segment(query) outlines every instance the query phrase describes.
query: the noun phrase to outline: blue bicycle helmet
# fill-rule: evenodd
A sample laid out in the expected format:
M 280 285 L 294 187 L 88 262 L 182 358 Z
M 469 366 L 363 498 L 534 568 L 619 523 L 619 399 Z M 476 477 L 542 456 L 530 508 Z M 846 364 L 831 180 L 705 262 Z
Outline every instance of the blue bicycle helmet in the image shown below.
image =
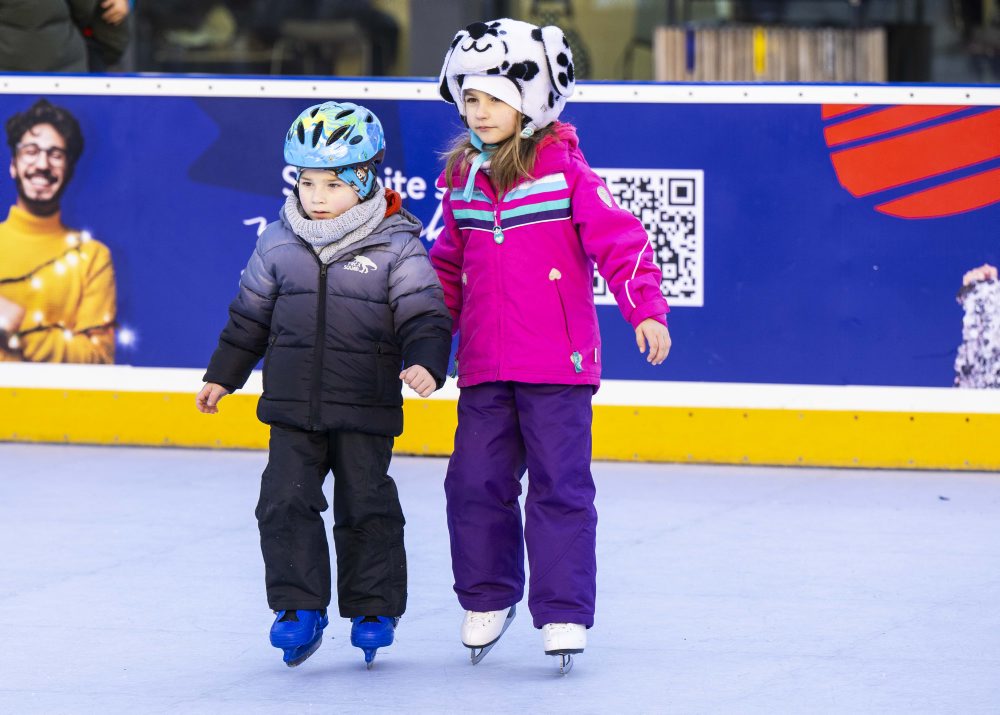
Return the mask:
M 370 110 L 354 103 L 329 101 L 307 108 L 297 117 L 288 131 L 284 144 L 284 157 L 286 162 L 301 169 L 311 168 L 333 170 L 343 180 L 356 188 L 361 199 L 366 200 L 374 194 L 377 188 L 375 166 L 383 159 L 385 148 L 384 132 L 378 119 Z

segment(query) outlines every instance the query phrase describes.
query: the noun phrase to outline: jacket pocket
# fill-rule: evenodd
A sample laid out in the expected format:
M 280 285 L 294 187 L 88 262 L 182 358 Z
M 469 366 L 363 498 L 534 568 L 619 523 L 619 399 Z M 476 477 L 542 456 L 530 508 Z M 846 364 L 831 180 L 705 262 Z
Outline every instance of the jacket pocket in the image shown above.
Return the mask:
M 550 272 L 549 277 L 550 282 L 554 285 L 558 300 L 563 321 L 568 348 L 568 358 L 572 365 L 575 372 L 579 373 L 583 371 L 583 356 L 577 348 L 575 343 L 570 325 L 569 317 L 565 301 L 561 287 L 561 273 L 558 269 L 553 267 Z
M 269 387 L 269 376 L 270 372 L 269 367 L 271 361 L 272 355 L 276 340 L 276 335 L 273 334 L 268 337 L 268 344 L 263 358 L 262 373 L 262 386 L 264 394 L 268 393 Z
M 401 396 L 402 382 L 399 377 L 402 366 L 402 356 L 385 343 L 376 343 L 374 356 L 375 368 L 375 381 L 374 400 L 377 405 L 396 405 L 401 403 Z

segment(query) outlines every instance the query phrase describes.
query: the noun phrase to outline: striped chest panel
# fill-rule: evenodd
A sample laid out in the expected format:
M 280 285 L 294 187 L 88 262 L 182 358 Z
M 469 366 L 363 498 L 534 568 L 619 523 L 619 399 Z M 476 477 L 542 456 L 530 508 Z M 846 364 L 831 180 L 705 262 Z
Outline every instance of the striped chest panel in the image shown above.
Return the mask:
M 570 191 L 564 174 L 560 172 L 547 175 L 518 185 L 504 195 L 498 210 L 489 197 L 478 188 L 474 190 L 470 201 L 465 201 L 462 196 L 462 188 L 452 189 L 450 196 L 453 215 L 459 229 L 491 231 L 498 225 L 505 231 L 518 227 L 549 221 L 566 220 L 571 217 Z

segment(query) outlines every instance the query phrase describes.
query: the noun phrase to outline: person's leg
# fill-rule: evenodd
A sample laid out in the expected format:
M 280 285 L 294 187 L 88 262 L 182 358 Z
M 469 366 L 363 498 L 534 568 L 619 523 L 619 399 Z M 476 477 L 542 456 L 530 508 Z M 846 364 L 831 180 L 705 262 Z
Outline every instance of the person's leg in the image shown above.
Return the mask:
M 407 574 L 404 544 L 404 519 L 395 483 L 388 474 L 394 439 L 390 437 L 349 431 L 330 432 L 330 456 L 334 477 L 333 507 L 335 522 L 333 533 L 337 558 L 337 577 L 339 610 L 342 617 L 377 615 L 398 617 L 405 611 L 407 592 Z
M 326 433 L 307 431 L 273 425 L 271 431 L 268 464 L 262 476 L 260 498 L 255 512 L 258 522 L 265 572 L 268 603 L 273 611 L 326 609 L 330 601 L 331 591 L 330 559 L 325 527 L 321 514 L 329 507 L 321 489 L 328 470 Z
M 460 603 L 466 610 L 483 612 L 504 609 L 521 601 L 524 589 L 524 552 L 520 506 L 518 500 L 521 490 L 519 478 L 523 474 L 524 450 L 519 431 L 512 386 L 508 383 L 489 383 L 461 389 L 458 405 L 458 421 L 454 450 L 448 466 L 445 487 L 455 589 Z
M 596 591 L 596 536 L 597 514 L 594 502 L 596 491 L 590 468 L 591 454 L 592 386 L 534 385 L 519 383 L 516 388 L 516 403 L 526 450 L 528 471 L 528 491 L 525 507 L 525 537 L 530 567 L 529 606 L 535 627 L 539 628 L 548 623 L 577 623 L 589 627 L 593 625 Z

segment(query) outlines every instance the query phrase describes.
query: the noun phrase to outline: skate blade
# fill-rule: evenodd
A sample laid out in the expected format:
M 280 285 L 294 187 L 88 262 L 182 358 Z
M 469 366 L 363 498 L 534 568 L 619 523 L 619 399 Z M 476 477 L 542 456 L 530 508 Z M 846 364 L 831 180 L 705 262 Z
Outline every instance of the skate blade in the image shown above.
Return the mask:
M 361 648 L 364 652 L 365 657 L 366 669 L 371 670 L 374 664 L 374 660 L 377 652 L 377 648 Z
M 503 626 L 499 634 L 493 641 L 483 646 L 470 646 L 464 643 L 470 650 L 470 656 L 472 665 L 476 665 L 484 658 L 500 639 L 508 628 L 516 615 L 516 605 L 511 607 L 507 615 Z
M 291 649 L 286 650 L 286 658 L 289 650 L 296 654 L 291 658 L 284 661 L 288 667 L 295 667 L 299 665 L 309 658 L 320 646 L 322 642 L 322 634 L 321 632 L 314 642 L 310 644 L 300 653 L 296 653 L 296 649 Z
M 559 670 L 561 675 L 565 675 L 569 673 L 572 669 L 573 665 L 573 661 L 572 654 L 560 654 L 561 661 Z

